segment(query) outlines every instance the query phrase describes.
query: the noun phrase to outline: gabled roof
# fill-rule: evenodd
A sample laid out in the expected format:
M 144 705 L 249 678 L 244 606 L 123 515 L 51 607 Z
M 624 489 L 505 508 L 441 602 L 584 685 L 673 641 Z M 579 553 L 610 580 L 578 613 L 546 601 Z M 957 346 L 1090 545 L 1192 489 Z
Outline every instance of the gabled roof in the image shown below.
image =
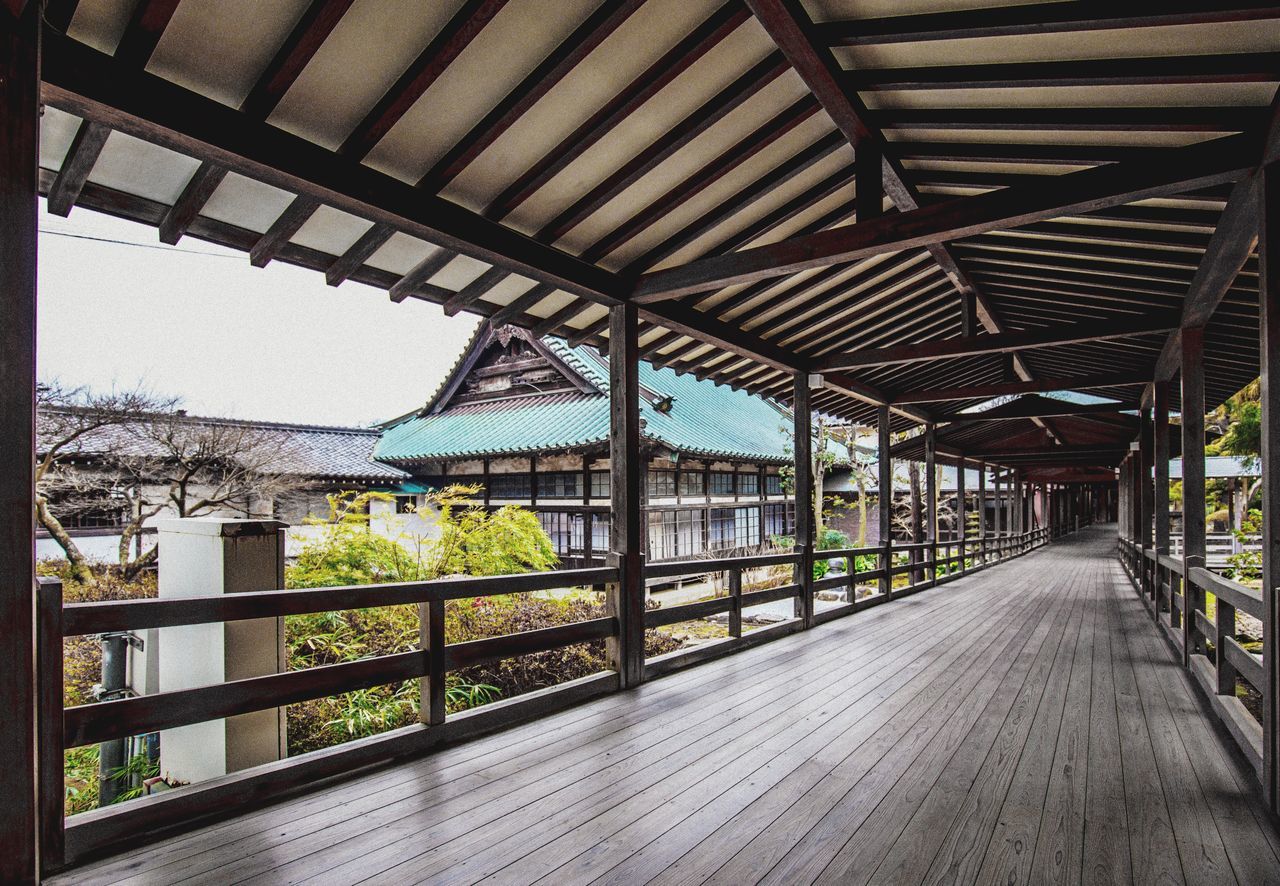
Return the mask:
M 374 454 L 377 459 L 397 463 L 586 448 L 607 445 L 609 431 L 608 360 L 587 346 L 574 347 L 558 337 L 529 341 L 587 386 L 583 389 L 542 395 L 534 393 L 481 403 L 449 403 L 449 399 L 491 338 L 481 334 L 475 338 L 447 381 L 422 410 L 386 428 Z M 782 462 L 790 460 L 789 414 L 777 405 L 746 393 L 644 363 L 640 364 L 641 413 L 646 441 L 689 455 Z M 662 413 L 654 405 L 671 396 L 671 411 Z
M 261 444 L 270 446 L 279 454 L 271 466 L 276 473 L 320 480 L 356 480 L 366 482 L 392 482 L 407 478 L 407 474 L 398 468 L 372 460 L 378 432 L 372 429 L 332 426 L 292 424 L 213 417 L 185 416 L 176 419 L 195 428 L 216 426 L 243 428 L 260 437 Z M 143 457 L 163 457 L 163 450 L 142 429 L 143 421 L 133 423 L 107 425 L 82 436 L 66 451 L 73 457 L 89 459 L 108 454 Z M 43 440 L 37 439 L 37 453 L 44 453 L 47 445 Z M 44 423 L 38 421 L 38 435 Z M 42 408 L 42 414 L 55 411 Z

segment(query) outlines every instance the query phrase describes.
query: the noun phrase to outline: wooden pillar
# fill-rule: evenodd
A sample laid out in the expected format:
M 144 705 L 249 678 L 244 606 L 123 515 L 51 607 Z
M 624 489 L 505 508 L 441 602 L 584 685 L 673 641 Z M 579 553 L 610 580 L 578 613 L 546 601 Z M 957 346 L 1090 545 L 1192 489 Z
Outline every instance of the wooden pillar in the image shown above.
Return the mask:
M 1264 686 L 1260 687 L 1263 697 L 1263 763 L 1262 784 L 1267 801 L 1273 812 L 1280 813 L 1280 653 L 1280 547 L 1280 471 L 1270 469 L 1280 464 L 1280 379 L 1270 379 L 1270 370 L 1274 368 L 1280 373 L 1280 166 L 1272 165 L 1264 168 L 1259 238 L 1260 266 L 1260 362 L 1262 418 L 1261 441 L 1263 522 L 1261 583 L 1263 603 Z
M 611 396 L 610 455 L 611 520 L 610 525 L 611 563 L 619 568 L 619 581 L 608 588 L 607 599 L 608 612 L 619 619 L 619 635 L 608 644 L 609 661 L 617 669 L 623 688 L 642 683 L 644 670 L 644 616 L 645 606 L 643 524 L 638 369 L 637 310 L 633 303 L 610 307 L 609 365 Z
M 1154 433 L 1152 409 L 1148 407 L 1141 410 L 1139 449 L 1140 518 L 1139 531 L 1140 544 L 1144 549 L 1152 547 L 1154 536 L 1154 489 L 1152 480 L 1154 461 Z
M 1205 499 L 1204 424 L 1205 402 L 1203 351 L 1203 328 L 1182 329 L 1181 378 L 1181 406 L 1183 485 L 1183 557 L 1184 575 L 1189 576 L 1191 568 L 1204 567 L 1206 542 Z M 1184 635 L 1184 664 L 1189 664 L 1190 655 L 1204 652 L 1204 646 L 1192 628 L 1195 624 L 1194 611 L 1205 611 L 1205 593 L 1189 581 L 1184 581 L 1186 616 L 1183 621 Z
M 958 462 L 957 467 L 956 516 L 958 548 L 959 563 L 960 571 L 964 572 L 967 549 L 966 528 L 967 516 L 966 464 L 962 457 Z
M 878 433 L 879 539 L 882 550 L 880 557 L 882 570 L 884 574 L 880 581 L 880 593 L 888 597 L 892 592 L 892 579 L 890 572 L 892 565 L 892 535 L 893 483 L 892 460 L 890 456 L 890 411 L 888 405 L 881 405 L 878 410 L 877 428 Z
M 855 148 L 855 215 L 858 222 L 868 221 L 881 215 L 883 211 L 883 161 L 881 149 L 875 139 L 865 139 Z
M 979 545 L 979 563 L 986 564 L 986 537 L 987 533 L 986 510 L 986 476 L 987 470 L 985 461 L 978 461 L 978 475 L 977 506 L 978 519 L 977 534 Z
M 938 538 L 937 501 L 938 493 L 936 475 L 936 427 L 930 422 L 925 428 L 926 516 L 925 539 L 929 545 L 928 558 L 931 565 L 929 572 L 930 581 L 936 579 L 937 575 L 936 565 L 938 549 Z
M 799 587 L 794 616 L 801 619 L 806 628 L 813 624 L 813 596 L 812 585 L 815 520 L 814 481 L 812 474 L 812 431 L 808 373 L 795 372 L 793 379 L 793 401 L 796 513 L 795 551 L 801 555 L 795 571 L 796 583 Z
M 1169 507 L 1169 382 L 1157 380 L 1154 384 L 1154 422 L 1153 426 L 1154 492 L 1154 544 L 1157 554 L 1167 554 L 1169 550 L 1170 522 Z M 1157 561 L 1154 571 L 1155 578 L 1153 616 L 1158 620 L 1161 607 L 1161 578 L 1162 570 Z M 1170 592 L 1174 585 L 1174 576 L 1169 576 Z
M 1004 513 L 1003 486 L 1000 468 L 997 464 L 993 469 L 993 481 L 995 502 L 994 519 L 994 534 L 997 546 L 1001 544 L 1002 537 L 1004 533 Z
M 21 18 L 15 21 L 12 4 L 0 5 L 0 138 L 0 317 L 0 473 L 0 646 L 0 759 L 4 759 L 4 812 L 0 819 L 0 882 L 33 882 L 37 877 L 36 716 L 34 633 L 36 581 L 34 571 L 34 453 L 38 129 L 40 3 L 28 2 Z
M 1141 482 L 1141 458 L 1139 450 L 1131 449 L 1129 461 L 1130 522 L 1130 536 L 1136 547 L 1141 547 L 1142 543 Z M 1135 441 L 1140 447 L 1140 441 Z
M 1013 494 L 1011 503 L 1013 508 L 1012 519 L 1012 531 L 1014 535 L 1020 535 L 1023 527 L 1023 487 L 1020 470 L 1015 470 L 1013 474 Z

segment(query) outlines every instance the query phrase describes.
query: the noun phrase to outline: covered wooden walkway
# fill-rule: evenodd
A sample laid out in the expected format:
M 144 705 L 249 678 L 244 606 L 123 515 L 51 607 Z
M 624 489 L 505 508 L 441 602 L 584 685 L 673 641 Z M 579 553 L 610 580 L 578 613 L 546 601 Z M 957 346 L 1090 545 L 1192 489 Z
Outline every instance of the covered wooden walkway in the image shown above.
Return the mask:
M 1257 796 L 1257 781 L 1237 749 L 1209 716 L 1114 556 L 1114 526 L 1086 530 L 1022 558 L 882 607 L 685 671 L 521 727 L 363 777 L 357 790 L 345 783 L 70 872 L 55 882 L 373 882 L 736 883 L 1269 883 L 1280 882 L 1280 836 Z

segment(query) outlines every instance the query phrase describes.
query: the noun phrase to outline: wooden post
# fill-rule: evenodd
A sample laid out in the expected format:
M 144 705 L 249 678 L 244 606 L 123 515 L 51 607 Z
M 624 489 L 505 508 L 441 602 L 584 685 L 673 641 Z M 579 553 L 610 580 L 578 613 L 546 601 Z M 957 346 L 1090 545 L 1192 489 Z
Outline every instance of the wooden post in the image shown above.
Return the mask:
M 741 570 L 736 568 L 729 571 L 729 592 L 731 600 L 731 608 L 729 614 L 729 635 L 734 638 L 742 638 L 742 575 Z
M 645 596 L 642 527 L 643 522 L 638 370 L 638 316 L 635 304 L 611 306 L 609 318 L 609 362 L 611 397 L 610 454 L 611 491 L 610 560 L 619 570 L 618 582 L 610 585 L 607 594 L 607 611 L 619 621 L 619 635 L 607 643 L 607 654 L 625 689 L 643 682 L 644 664 L 644 622 Z
M 890 598 L 892 592 L 892 532 L 893 482 L 892 461 L 889 454 L 890 446 L 890 411 L 888 405 L 881 405 L 878 410 L 877 428 L 878 432 L 879 539 L 882 549 L 880 556 L 881 568 L 885 573 L 880 581 L 880 593 Z
M 987 561 L 986 536 L 986 476 L 987 470 L 985 461 L 978 461 L 978 481 L 977 502 L 978 524 L 977 529 L 979 556 L 979 564 L 984 565 Z
M 1140 461 L 1141 517 L 1140 531 L 1141 547 L 1145 549 L 1153 547 L 1154 542 L 1154 487 L 1152 479 L 1154 471 L 1154 427 L 1152 410 L 1149 406 L 1141 411 Z
M 965 562 L 967 547 L 966 532 L 967 514 L 966 469 L 965 462 L 963 458 L 958 460 L 957 470 L 957 491 L 956 496 L 957 504 L 956 513 L 959 565 L 959 571 L 963 573 L 966 567 Z
M 1188 665 L 1192 654 L 1203 653 L 1204 647 L 1195 629 L 1196 619 L 1194 613 L 1205 609 L 1205 593 L 1189 580 L 1191 569 L 1205 566 L 1205 548 L 1206 544 L 1204 434 L 1205 401 L 1202 328 L 1182 329 L 1181 380 L 1182 463 L 1183 467 L 1183 548 L 1184 590 L 1185 616 L 1183 620 L 1184 638 L 1184 664 Z
M 1169 505 L 1169 382 L 1157 380 L 1154 385 L 1154 424 L 1153 428 L 1154 458 L 1154 543 L 1157 555 L 1166 555 L 1169 551 L 1170 522 Z M 1159 620 L 1161 593 L 1161 578 L 1162 568 L 1156 560 L 1153 617 Z M 1169 578 L 1170 591 L 1172 591 L 1172 574 Z
M 812 433 L 809 380 L 806 372 L 795 372 L 793 379 L 793 400 L 796 516 L 795 551 L 801 555 L 795 570 L 795 577 L 799 590 L 795 606 L 795 617 L 802 619 L 805 628 L 811 627 L 813 622 L 813 596 L 812 585 L 815 520 L 815 508 L 819 506 L 813 499 L 814 483 L 812 472 Z
M 64 817 L 65 794 L 64 765 L 64 680 L 63 589 L 60 579 L 41 577 L 39 581 L 39 598 L 37 604 L 37 630 L 36 639 L 39 710 L 38 724 L 39 828 L 39 850 L 41 874 L 46 875 L 63 866 L 65 846 Z
M 16 21 L 13 4 L 0 5 L 0 155 L 0 317 L 0 452 L 0 636 L 0 698 L 5 713 L 0 718 L 0 759 L 5 760 L 4 813 L 0 818 L 0 882 L 32 882 L 37 878 L 36 695 L 35 689 L 34 456 L 38 132 L 40 3 L 28 2 Z
M 1260 364 L 1262 420 L 1261 440 L 1263 524 L 1262 533 L 1262 574 L 1264 670 L 1263 705 L 1263 763 L 1262 784 L 1267 801 L 1273 812 L 1280 814 L 1280 653 L 1280 534 L 1280 471 L 1266 469 L 1280 464 L 1280 381 L 1269 378 L 1272 367 L 1280 370 L 1280 167 L 1272 165 L 1263 168 L 1263 192 L 1259 239 L 1260 265 Z
M 420 683 L 420 722 L 430 726 L 441 726 L 445 721 L 445 689 L 446 683 L 445 660 L 445 605 L 443 601 L 430 601 L 419 605 L 420 623 L 420 646 L 426 653 L 426 676 Z
M 1000 560 L 1001 554 L 1001 544 L 1005 540 L 1001 538 L 1005 533 L 1005 493 L 1004 486 L 1001 482 L 1000 465 L 996 465 L 991 472 L 991 479 L 996 495 L 995 529 L 996 543 L 996 560 Z
M 929 564 L 928 577 L 932 581 L 937 579 L 938 539 L 936 461 L 936 427 L 930 422 L 925 429 L 926 513 L 925 539 L 928 544 L 928 556 Z

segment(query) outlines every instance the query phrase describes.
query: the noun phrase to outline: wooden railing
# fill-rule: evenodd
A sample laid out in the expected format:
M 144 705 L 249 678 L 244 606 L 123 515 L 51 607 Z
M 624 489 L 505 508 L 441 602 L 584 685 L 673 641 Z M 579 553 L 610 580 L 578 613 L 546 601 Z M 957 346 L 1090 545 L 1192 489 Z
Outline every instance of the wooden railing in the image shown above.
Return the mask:
M 1260 592 L 1201 567 L 1192 567 L 1188 577 L 1181 558 L 1138 545 L 1130 539 L 1119 538 L 1119 557 L 1154 620 L 1178 651 L 1210 701 L 1210 705 L 1261 777 L 1263 762 L 1263 727 L 1237 696 L 1237 678 L 1242 679 L 1262 697 L 1267 692 L 1262 657 L 1244 648 L 1236 638 L 1238 612 L 1262 620 L 1263 600 Z M 1208 616 L 1206 594 L 1214 595 L 1215 617 Z
M 619 569 L 605 567 L 506 576 L 299 590 L 277 590 L 180 599 L 150 599 L 65 604 L 58 581 L 45 579 L 40 588 L 37 648 L 40 689 L 39 731 L 41 836 L 50 871 L 127 842 L 135 845 L 195 820 L 215 817 L 274 800 L 308 783 L 384 763 L 530 719 L 620 689 L 619 673 L 612 670 L 448 716 L 445 710 L 445 677 L 452 670 L 585 642 L 619 637 L 619 620 L 611 616 L 521 633 L 453 644 L 444 642 L 444 604 L 450 600 L 616 583 Z M 421 648 L 407 652 L 63 709 L 63 640 L 68 637 L 416 603 L 422 613 Z M 64 819 L 64 750 L 414 679 L 423 682 L 419 724 Z M 799 574 L 800 552 L 706 560 L 646 564 L 646 580 L 721 573 L 727 576 L 727 596 L 646 611 L 646 629 L 728 613 L 728 637 L 647 660 L 646 676 L 661 674 L 806 628 L 799 604 L 795 617 L 744 632 L 743 610 L 784 599 L 804 600 L 802 594 L 844 589 L 846 600 L 815 614 L 811 624 L 826 622 L 931 587 L 1032 550 L 1049 540 L 1049 530 L 1038 529 L 1018 534 L 815 552 L 818 560 L 845 560 L 846 571 L 815 580 Z M 744 590 L 744 577 L 759 569 L 790 565 L 791 579 L 772 587 Z M 876 568 L 858 569 L 859 559 L 870 558 Z M 893 588 L 893 578 L 906 574 L 908 584 Z

